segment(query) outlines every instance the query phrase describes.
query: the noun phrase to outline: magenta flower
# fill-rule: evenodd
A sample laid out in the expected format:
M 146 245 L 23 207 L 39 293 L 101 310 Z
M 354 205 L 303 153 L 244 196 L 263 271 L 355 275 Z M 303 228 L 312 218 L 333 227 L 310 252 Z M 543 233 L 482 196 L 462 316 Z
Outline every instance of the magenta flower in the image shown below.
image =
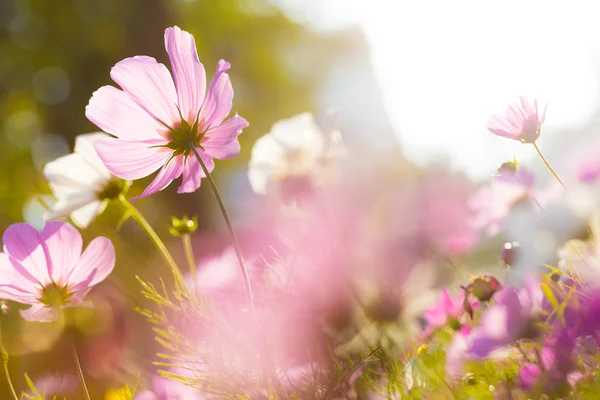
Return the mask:
M 545 107 L 540 116 L 536 99 L 531 104 L 528 99 L 524 97 L 520 97 L 520 103 L 509 104 L 505 116 L 495 115 L 491 116 L 487 125 L 487 129 L 496 135 L 519 141 L 523 143 L 534 143 L 540 135 L 540 130 L 545 118 Z
M 92 287 L 106 278 L 114 268 L 115 254 L 113 246 L 109 239 L 102 237 L 95 238 L 82 253 L 82 236 L 71 224 L 56 221 L 48 223 L 41 234 L 31 225 L 24 223 L 14 224 L 8 227 L 3 236 L 4 253 L 0 253 L 0 298 L 31 305 L 29 309 L 21 311 L 22 318 L 30 321 L 51 322 L 58 318 L 60 309 L 84 304 L 84 297 Z
M 465 299 L 465 293 L 462 289 L 457 296 L 453 299 L 446 289 L 442 289 L 439 301 L 431 307 L 424 313 L 424 317 L 430 328 L 438 328 L 446 326 L 448 324 L 456 328 L 460 327 L 459 319 L 465 311 L 464 303 Z M 471 303 L 471 307 L 474 308 L 479 304 L 477 303 Z
M 189 193 L 198 189 L 204 173 L 191 151 L 192 144 L 197 150 L 210 173 L 214 168 L 213 158 L 224 159 L 238 155 L 241 148 L 237 139 L 243 128 L 248 127 L 248 122 L 237 115 L 225 120 L 232 108 L 233 89 L 227 71 L 231 65 L 223 60 L 219 61 L 215 75 L 206 92 L 206 79 L 204 67 L 198 59 L 193 36 L 175 26 L 165 30 L 165 46 L 171 62 L 173 78 L 166 67 L 151 57 L 137 56 L 120 61 L 111 69 L 111 77 L 123 90 L 110 86 L 101 87 L 93 95 L 86 109 L 87 118 L 105 131 L 117 137 L 96 142 L 95 147 L 101 159 L 110 171 L 121 178 L 133 180 L 148 176 L 160 168 L 158 175 L 138 198 L 145 197 L 164 189 L 175 179 L 184 175 L 177 193 Z

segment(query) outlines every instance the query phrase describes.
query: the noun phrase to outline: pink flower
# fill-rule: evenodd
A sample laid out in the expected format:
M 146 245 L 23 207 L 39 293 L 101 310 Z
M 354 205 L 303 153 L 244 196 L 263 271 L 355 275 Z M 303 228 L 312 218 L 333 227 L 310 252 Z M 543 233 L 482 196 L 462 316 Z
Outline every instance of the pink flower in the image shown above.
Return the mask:
M 82 305 L 84 297 L 92 287 L 106 278 L 114 268 L 115 254 L 113 246 L 109 239 L 102 237 L 95 238 L 82 253 L 82 239 L 80 233 L 70 224 L 63 222 L 49 222 L 41 234 L 31 225 L 24 223 L 14 224 L 8 227 L 3 236 L 4 253 L 0 253 L 0 297 L 9 300 L 31 305 L 29 309 L 21 311 L 22 318 L 30 321 L 49 322 L 56 320 L 59 315 L 58 310 L 67 307 Z
M 160 168 L 158 175 L 138 198 L 145 197 L 163 189 L 180 176 L 184 176 L 177 193 L 189 193 L 198 189 L 204 173 L 191 151 L 191 143 L 197 150 L 210 173 L 214 168 L 213 158 L 222 159 L 233 157 L 239 153 L 240 147 L 237 137 L 248 124 L 246 120 L 237 115 L 225 120 L 232 107 L 233 90 L 227 71 L 231 65 L 223 60 L 219 61 L 215 75 L 206 92 L 206 79 L 204 67 L 198 59 L 193 36 L 175 26 L 165 30 L 165 44 L 172 66 L 173 78 L 166 67 L 151 57 L 137 56 L 120 61 L 111 69 L 111 77 L 123 90 L 110 86 L 101 87 L 93 95 L 86 109 L 87 118 L 105 131 L 117 137 L 96 142 L 95 147 L 101 159 L 110 171 L 121 178 L 134 180 L 148 176 Z
M 457 328 L 460 326 L 459 319 L 465 311 L 464 303 L 465 299 L 465 294 L 464 289 L 460 291 L 456 298 L 452 298 L 446 289 L 442 289 L 439 301 L 427 310 L 424 314 L 425 319 L 431 328 L 438 328 L 443 327 L 449 324 L 456 326 Z M 476 307 L 479 303 L 472 303 L 471 307 Z
M 540 116 L 536 100 L 531 104 L 528 99 L 524 97 L 520 97 L 520 103 L 516 103 L 509 105 L 505 116 L 495 115 L 491 116 L 487 125 L 487 129 L 496 135 L 519 141 L 523 143 L 534 143 L 540 135 L 540 130 L 545 118 L 545 107 Z

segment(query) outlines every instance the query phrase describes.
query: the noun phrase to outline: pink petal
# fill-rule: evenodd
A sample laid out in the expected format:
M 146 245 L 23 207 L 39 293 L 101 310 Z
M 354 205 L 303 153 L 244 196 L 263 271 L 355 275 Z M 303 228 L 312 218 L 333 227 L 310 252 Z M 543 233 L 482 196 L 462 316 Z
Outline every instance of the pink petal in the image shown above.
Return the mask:
M 143 198 L 162 190 L 168 186 L 173 180 L 179 177 L 182 173 L 184 161 L 181 155 L 170 160 L 159 172 L 155 178 L 145 190 L 142 194 L 132 199 L 131 201 Z
M 158 122 L 135 102 L 127 93 L 112 86 L 104 86 L 94 92 L 85 111 L 86 117 L 101 129 L 106 132 L 125 140 L 139 141 L 155 139 L 163 139 L 160 133 L 168 130 Z
M 54 308 L 47 307 L 43 304 L 40 303 L 32 305 L 29 309 L 19 311 L 22 317 L 22 318 L 28 321 L 35 322 L 52 322 L 57 320 L 59 316 L 58 309 Z
M 203 103 L 206 89 L 206 76 L 204 66 L 199 62 L 194 37 L 186 31 L 182 31 L 179 27 L 175 26 L 165 30 L 165 46 L 171 62 L 171 67 L 177 90 L 178 103 L 181 111 L 184 117 L 188 122 L 193 123 Z
M 190 193 L 195 191 L 201 186 L 201 178 L 206 177 L 200 165 L 194 155 L 190 154 L 187 158 L 184 165 L 182 182 L 177 191 L 179 194 L 184 193 Z M 214 162 L 211 157 L 204 153 L 203 149 L 197 149 L 209 172 L 214 171 Z
M 230 64 L 224 60 L 220 60 L 218 64 L 216 73 L 211 82 L 204 102 L 200 114 L 200 120 L 205 119 L 205 126 L 214 127 L 220 124 L 230 112 L 232 107 L 233 91 L 229 76 L 226 72 L 230 67 Z
M 167 143 L 165 140 L 157 141 L 131 142 L 110 138 L 112 139 L 98 140 L 95 143 L 95 148 L 102 161 L 112 173 L 124 179 L 129 179 L 133 180 L 142 178 L 151 174 L 164 165 L 171 155 L 172 150 L 162 147 L 152 147 L 162 145 Z
M 39 296 L 38 287 L 42 288 L 29 273 L 15 260 L 11 260 L 8 255 L 0 252 L 0 298 L 26 304 L 34 304 Z
M 180 120 L 176 105 L 177 105 L 177 96 L 174 84 L 168 69 L 162 64 L 157 62 L 153 57 L 137 56 L 122 60 L 111 69 L 111 77 L 126 93 L 130 95 L 132 99 L 154 118 L 170 126 L 175 121 Z
M 218 159 L 224 159 L 236 156 L 240 153 L 240 145 L 237 139 L 242 132 L 242 129 L 249 125 L 245 119 L 236 114 L 236 115 L 219 125 L 209 129 L 206 133 L 206 141 L 201 143 L 207 154 Z
M 42 235 L 45 241 L 51 261 L 52 268 L 50 272 L 52 280 L 60 285 L 66 283 L 66 278 L 80 258 L 83 244 L 80 233 L 74 227 L 69 224 L 64 222 L 57 221 L 48 223 L 44 228 Z
M 115 263 L 115 251 L 112 243 L 107 237 L 95 237 L 89 244 L 82 254 L 78 262 L 73 269 L 69 278 L 69 286 L 76 286 L 89 279 L 90 276 L 93 272 L 93 280 L 92 278 L 86 286 L 92 286 L 104 280 L 113 270 Z
M 23 266 L 32 277 L 43 284 L 52 282 L 49 274 L 52 267 L 47 248 L 41 235 L 35 228 L 28 224 L 24 223 L 17 223 L 8 227 L 4 233 L 3 237 L 4 251 L 13 259 Z

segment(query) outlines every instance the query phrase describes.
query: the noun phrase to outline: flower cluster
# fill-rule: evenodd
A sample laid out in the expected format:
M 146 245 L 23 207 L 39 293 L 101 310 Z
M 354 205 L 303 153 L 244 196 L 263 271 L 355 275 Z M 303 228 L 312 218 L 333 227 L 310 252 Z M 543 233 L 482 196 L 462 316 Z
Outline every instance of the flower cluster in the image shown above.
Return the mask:
M 103 307 L 91 289 L 99 291 L 116 264 L 114 245 L 105 236 L 92 239 L 84 250 L 81 232 L 63 219 L 70 218 L 77 227 L 84 230 L 108 207 L 121 206 L 123 223 L 130 217 L 146 232 L 165 261 L 170 280 L 158 283 L 137 276 L 145 302 L 138 310 L 156 337 L 155 372 L 142 377 L 134 391 L 128 385 L 109 391 L 121 399 L 154 400 L 217 398 L 350 398 L 503 398 L 581 397 L 598 392 L 600 324 L 600 220 L 593 168 L 585 161 L 572 181 L 563 182 L 537 147 L 546 111 L 539 112 L 537 102 L 524 98 L 509 107 L 505 116 L 493 116 L 487 127 L 493 134 L 533 145 L 562 190 L 538 188 L 532 172 L 515 161 L 502 163 L 490 182 L 479 185 L 441 164 L 402 179 L 391 173 L 375 174 L 353 161 L 338 129 L 322 129 L 313 114 L 303 113 L 274 123 L 270 131 L 255 142 L 246 174 L 258 201 L 247 209 L 251 223 L 264 229 L 243 241 L 210 174 L 218 161 L 240 154 L 238 137 L 249 122 L 232 112 L 233 88 L 228 74 L 231 64 L 221 59 L 208 86 L 203 64 L 199 60 L 193 35 L 176 27 L 166 29 L 164 40 L 172 71 L 151 57 L 137 56 L 117 62 L 109 74 L 120 88 L 105 85 L 93 93 L 84 114 L 103 131 L 79 136 L 73 153 L 47 163 L 43 172 L 56 198 L 41 232 L 26 223 L 11 224 L 3 234 L 0 258 L 0 294 L 3 318 L 16 302 L 24 320 L 54 324 L 67 321 L 70 307 Z M 172 218 L 169 233 L 182 242 L 182 257 L 175 257 L 127 196 L 131 184 L 158 172 L 136 200 L 151 196 L 182 176 L 177 193 L 195 192 L 205 178 L 216 198 L 229 236 L 217 255 L 205 252 L 201 235 L 203 222 L 196 217 Z M 106 335 L 85 353 L 91 364 L 82 369 L 73 345 L 78 377 L 40 379 L 46 390 L 66 391 L 102 368 L 112 335 Z M 119 308 L 118 296 L 104 295 L 104 307 Z M 44 398 L 28 377 L 32 398 Z M 473 264 L 487 267 L 467 278 Z M 189 272 L 184 273 L 176 259 L 185 259 Z M 1 346 L 6 367 L 8 352 Z

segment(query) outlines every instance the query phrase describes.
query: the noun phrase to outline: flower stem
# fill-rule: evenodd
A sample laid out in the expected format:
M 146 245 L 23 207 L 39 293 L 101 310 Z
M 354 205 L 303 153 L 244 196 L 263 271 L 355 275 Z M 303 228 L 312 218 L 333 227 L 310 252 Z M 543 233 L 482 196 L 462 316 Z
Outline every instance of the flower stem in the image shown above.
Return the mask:
M 189 267 L 191 276 L 192 276 L 194 293 L 197 293 L 196 269 L 196 264 L 192 246 L 191 241 L 191 237 L 189 233 L 186 233 L 181 236 L 184 246 L 184 250 Z
M 14 400 L 19 400 L 19 397 L 17 395 L 11 379 L 10 374 L 8 367 L 8 363 L 9 359 L 8 353 L 3 343 L 2 338 L 1 329 L 0 332 L 0 350 L 2 354 L 4 372 Z
M 175 282 L 178 287 L 183 286 L 183 280 L 181 272 L 172 256 L 165 245 L 152 227 L 136 207 L 131 204 L 125 197 L 124 195 L 119 195 L 119 201 L 130 215 L 146 232 L 170 268 L 174 276 Z
M 238 262 L 244 282 L 249 303 L 256 321 L 257 319 L 252 289 L 250 282 L 249 276 L 235 231 L 230 220 L 226 209 L 215 183 L 210 174 L 198 151 L 190 141 L 189 147 L 193 152 L 201 167 L 209 183 L 214 194 L 224 219 L 233 243 Z
M 565 185 L 561 179 L 558 175 L 550 165 L 535 142 L 533 143 L 532 143 L 539 156 L 547 168 L 559 183 L 563 188 L 566 188 Z
M 72 345 L 73 355 L 74 359 L 77 369 L 77 371 L 80 383 L 86 400 L 90 400 L 90 397 L 89 392 L 86 385 L 83 373 L 79 360 L 76 349 L 74 345 Z

